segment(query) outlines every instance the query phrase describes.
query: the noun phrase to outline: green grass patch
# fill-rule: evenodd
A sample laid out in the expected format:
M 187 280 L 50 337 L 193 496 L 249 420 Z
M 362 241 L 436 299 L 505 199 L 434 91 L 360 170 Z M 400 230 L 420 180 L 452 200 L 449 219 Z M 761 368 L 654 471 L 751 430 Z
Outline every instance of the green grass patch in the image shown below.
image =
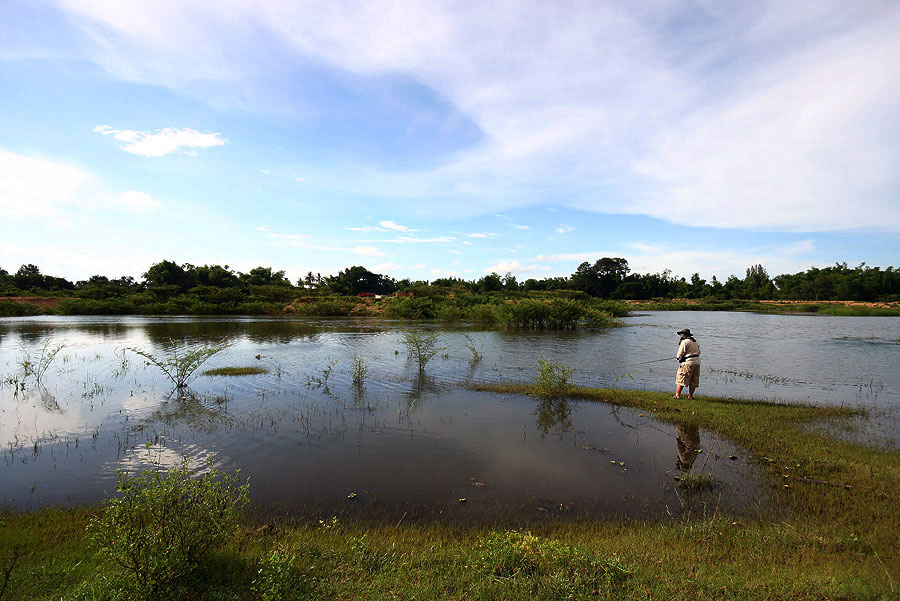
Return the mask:
M 265 374 L 269 373 L 268 369 L 263 367 L 253 366 L 251 367 L 221 367 L 207 370 L 202 372 L 202 375 L 211 376 L 243 376 Z

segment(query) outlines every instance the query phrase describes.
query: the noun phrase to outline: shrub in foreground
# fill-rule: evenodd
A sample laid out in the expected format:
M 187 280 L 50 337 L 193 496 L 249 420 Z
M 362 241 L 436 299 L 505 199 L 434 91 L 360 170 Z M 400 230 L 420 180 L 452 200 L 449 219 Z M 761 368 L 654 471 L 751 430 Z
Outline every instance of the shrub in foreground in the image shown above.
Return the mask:
M 239 485 L 236 475 L 222 476 L 214 469 L 197 478 L 190 477 L 186 463 L 166 471 L 145 471 L 135 476 L 119 472 L 117 489 L 122 496 L 105 502 L 102 514 L 92 519 L 89 526 L 90 536 L 103 555 L 125 570 L 128 582 L 138 597 L 156 598 L 195 568 L 217 546 L 238 529 L 241 510 L 248 500 L 248 485 Z

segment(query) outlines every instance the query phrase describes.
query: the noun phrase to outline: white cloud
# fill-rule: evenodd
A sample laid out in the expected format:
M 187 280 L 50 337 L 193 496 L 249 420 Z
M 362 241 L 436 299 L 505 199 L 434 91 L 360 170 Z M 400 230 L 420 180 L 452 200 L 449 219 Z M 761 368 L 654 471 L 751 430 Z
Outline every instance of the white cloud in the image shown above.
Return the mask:
M 151 195 L 144 192 L 131 190 L 119 194 L 118 200 L 121 205 L 128 209 L 140 212 L 145 212 L 154 210 L 160 207 L 159 201 L 155 200 Z
M 481 233 L 471 233 L 466 236 L 470 238 L 483 239 L 493 239 L 498 237 L 498 233 L 486 232 Z
M 415 232 L 419 230 L 411 229 L 406 226 L 398 224 L 393 221 L 386 220 L 379 222 L 379 225 L 386 229 L 391 230 L 403 232 Z
M 446 243 L 454 241 L 456 238 L 445 236 L 430 238 L 420 238 L 408 236 L 401 236 L 393 239 L 383 239 L 361 240 L 359 242 L 375 242 L 382 243 L 405 244 L 438 243 Z
M 561 225 L 555 229 L 556 232 L 560 234 L 567 234 L 577 229 L 573 226 L 569 225 Z
M 537 264 L 527 266 L 518 261 L 514 261 L 504 260 L 494 265 L 483 268 L 483 272 L 488 274 L 493 273 L 504 274 L 508 272 L 513 274 L 528 273 L 536 271 L 540 268 Z
M 406 0 L 291 1 L 261 0 L 251 3 L 198 0 L 190 3 L 104 0 L 58 0 L 95 44 L 89 57 L 119 79 L 166 85 L 220 104 L 224 89 L 237 89 L 234 106 L 253 101 L 253 77 L 280 74 L 299 60 L 364 78 L 404 77 L 428 88 L 475 124 L 482 137 L 435 167 L 401 172 L 373 171 L 346 180 L 359 191 L 430 200 L 428 214 L 489 214 L 552 201 L 591 211 L 646 214 L 681 223 L 694 219 L 718 227 L 808 230 L 837 230 L 862 226 L 899 231 L 900 125 L 897 115 L 900 6 L 895 2 L 873 2 L 760 0 L 756 2 L 529 3 L 527 9 L 512 10 L 509 4 Z M 550 181 L 556 198 L 546 196 Z
M 189 128 L 165 128 L 149 131 L 125 130 L 118 130 L 106 125 L 99 125 L 92 130 L 105 135 L 112 135 L 116 140 L 126 143 L 119 148 L 133 154 L 146 157 L 160 157 L 170 154 L 177 153 L 192 156 L 196 154 L 196 150 L 225 145 L 229 141 L 218 133 L 202 133 Z
M 301 183 L 305 182 L 305 178 L 303 177 L 298 177 L 294 180 L 297 182 Z
M 78 204 L 85 186 L 93 179 L 87 172 L 75 167 L 49 159 L 25 156 L 0 149 L 0 215 L 7 217 L 21 217 L 53 214 L 61 206 Z
M 285 234 L 272 232 L 268 234 L 268 237 L 275 239 L 298 240 L 310 237 L 310 235 L 306 234 Z
M 377 247 L 367 246 L 358 246 L 351 249 L 350 252 L 358 255 L 367 256 L 384 256 L 387 254 L 380 251 Z

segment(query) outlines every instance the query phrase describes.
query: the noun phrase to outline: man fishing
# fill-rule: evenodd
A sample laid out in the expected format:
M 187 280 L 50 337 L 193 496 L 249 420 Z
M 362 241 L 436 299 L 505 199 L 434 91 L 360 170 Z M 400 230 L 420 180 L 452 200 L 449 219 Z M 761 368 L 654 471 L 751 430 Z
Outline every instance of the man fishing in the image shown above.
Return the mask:
M 688 398 L 693 400 L 695 390 L 699 386 L 700 366 L 700 347 L 691 333 L 690 329 L 685 328 L 677 332 L 680 336 L 680 344 L 676 357 L 680 364 L 676 377 L 676 383 L 675 398 L 680 399 L 684 387 L 688 386 Z

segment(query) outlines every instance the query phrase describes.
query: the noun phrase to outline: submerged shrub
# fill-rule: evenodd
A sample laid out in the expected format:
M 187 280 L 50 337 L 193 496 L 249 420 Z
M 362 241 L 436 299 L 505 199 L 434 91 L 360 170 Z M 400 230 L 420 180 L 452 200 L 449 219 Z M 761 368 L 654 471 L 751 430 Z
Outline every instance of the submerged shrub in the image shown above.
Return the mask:
M 134 476 L 119 471 L 117 489 L 122 496 L 105 502 L 102 514 L 91 519 L 89 526 L 90 536 L 103 555 L 125 570 L 138 596 L 154 598 L 196 567 L 218 545 L 237 530 L 241 509 L 248 501 L 248 485 L 239 486 L 237 476 L 221 476 L 215 469 L 198 478 L 191 478 L 186 463 L 167 471 L 149 470 Z
M 538 374 L 535 381 L 535 386 L 538 397 L 553 398 L 565 396 L 568 394 L 571 387 L 569 380 L 573 373 L 573 369 L 565 366 L 563 364 L 549 361 L 544 355 L 538 361 Z

